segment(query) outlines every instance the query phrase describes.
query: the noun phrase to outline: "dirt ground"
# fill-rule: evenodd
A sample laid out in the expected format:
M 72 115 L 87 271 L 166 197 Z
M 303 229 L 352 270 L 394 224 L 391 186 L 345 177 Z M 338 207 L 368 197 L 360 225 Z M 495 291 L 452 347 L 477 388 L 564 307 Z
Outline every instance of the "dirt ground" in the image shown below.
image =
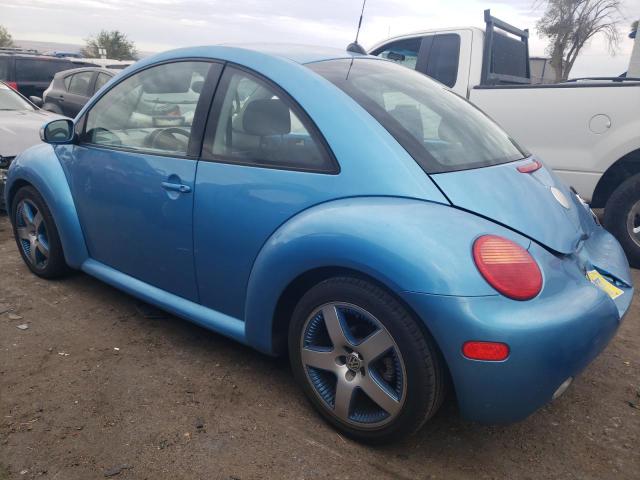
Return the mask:
M 294 383 L 286 360 L 269 358 L 222 337 L 172 317 L 153 319 L 138 312 L 136 300 L 80 273 L 55 283 L 39 280 L 28 272 L 18 255 L 6 215 L 0 218 L 0 480 L 39 478 L 65 480 L 113 477 L 120 479 L 246 479 L 379 478 L 418 479 L 497 478 L 640 479 L 640 306 L 637 299 L 613 342 L 560 399 L 518 424 L 506 426 L 483 426 L 461 420 L 453 401 L 448 401 L 434 419 L 418 434 L 395 445 L 372 448 L 342 438 L 314 413 Z M 640 272 L 634 271 L 635 282 L 639 285 Z

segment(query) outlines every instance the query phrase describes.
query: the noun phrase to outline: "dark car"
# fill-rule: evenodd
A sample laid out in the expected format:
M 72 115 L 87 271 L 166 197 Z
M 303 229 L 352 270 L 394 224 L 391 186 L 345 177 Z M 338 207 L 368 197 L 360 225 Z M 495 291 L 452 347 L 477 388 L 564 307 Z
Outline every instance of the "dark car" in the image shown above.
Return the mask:
M 97 91 L 113 77 L 118 72 L 98 67 L 85 67 L 56 73 L 50 85 L 45 91 L 42 98 L 42 108 L 49 111 L 71 117 L 75 117 L 81 109 L 93 95 Z M 36 99 L 32 99 L 36 104 L 40 103 Z
M 15 156 L 27 148 L 40 142 L 39 131 L 42 125 L 50 120 L 55 119 L 57 115 L 42 110 L 38 108 L 21 95 L 9 87 L 4 82 L 0 81 L 0 210 L 4 210 L 4 201 L 3 196 L 6 171 Z
M 57 72 L 77 68 L 83 66 L 93 66 L 87 62 L 75 61 L 65 58 L 59 58 L 24 52 L 3 50 L 0 54 L 0 79 L 26 97 L 34 96 L 41 97 L 44 91 L 50 84 Z

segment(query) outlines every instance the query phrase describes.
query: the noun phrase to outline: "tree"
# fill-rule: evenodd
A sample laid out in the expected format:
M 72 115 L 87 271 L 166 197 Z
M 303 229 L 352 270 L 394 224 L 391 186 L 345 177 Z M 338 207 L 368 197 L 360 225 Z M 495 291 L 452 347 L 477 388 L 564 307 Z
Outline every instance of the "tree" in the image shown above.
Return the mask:
M 549 39 L 549 45 L 547 50 L 551 57 L 550 64 L 555 71 L 557 80 L 566 80 L 581 50 L 589 39 L 598 34 L 602 34 L 606 38 L 610 51 L 614 54 L 618 44 L 619 37 L 617 26 L 621 17 L 620 10 L 621 0 L 542 0 L 542 4 L 547 5 L 543 16 L 537 23 L 538 32 Z
M 82 54 L 87 57 L 94 58 L 100 57 L 99 48 L 105 48 L 107 58 L 119 60 L 137 60 L 137 51 L 134 42 L 128 40 L 125 34 L 117 30 L 111 31 L 101 30 L 99 34 L 93 37 L 86 39 L 86 45 L 82 50 Z
M 0 25 L 0 47 L 12 47 L 14 46 L 13 39 L 9 32 L 8 31 L 4 26 Z

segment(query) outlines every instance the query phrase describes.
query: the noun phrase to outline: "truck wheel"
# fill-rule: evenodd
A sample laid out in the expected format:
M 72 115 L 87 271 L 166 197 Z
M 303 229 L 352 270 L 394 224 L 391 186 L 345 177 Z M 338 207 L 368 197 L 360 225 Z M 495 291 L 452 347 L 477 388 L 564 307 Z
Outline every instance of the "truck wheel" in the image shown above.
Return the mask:
M 636 174 L 622 183 L 613 193 L 607 202 L 605 208 L 604 220 L 605 228 L 617 238 L 626 254 L 630 265 L 635 268 L 640 268 L 640 174 Z
M 416 319 L 394 298 L 379 287 L 361 279 L 349 277 L 337 277 L 319 283 L 304 295 L 295 309 L 289 331 L 289 351 L 292 368 L 296 379 L 314 406 L 327 421 L 347 435 L 357 440 L 373 443 L 386 442 L 415 432 L 433 415 L 441 404 L 444 392 L 444 374 L 441 357 L 430 335 L 419 327 Z

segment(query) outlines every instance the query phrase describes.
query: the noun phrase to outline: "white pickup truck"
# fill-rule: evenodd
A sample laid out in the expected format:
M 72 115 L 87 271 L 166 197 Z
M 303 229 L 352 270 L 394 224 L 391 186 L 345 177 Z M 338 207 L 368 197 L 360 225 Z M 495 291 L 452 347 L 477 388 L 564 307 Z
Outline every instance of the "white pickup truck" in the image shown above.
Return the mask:
M 594 208 L 605 208 L 605 225 L 619 240 L 633 266 L 640 267 L 640 79 L 609 78 L 589 79 L 552 84 L 530 85 L 528 31 L 518 29 L 491 16 L 488 9 L 485 13 L 486 31 L 474 27 L 424 31 L 390 38 L 373 46 L 368 53 L 387 58 L 419 71 L 439 81 L 475 104 L 501 125 L 520 144 L 540 158 Z M 423 112 L 424 121 L 433 122 L 433 115 Z M 439 129 L 428 128 L 435 133 Z

